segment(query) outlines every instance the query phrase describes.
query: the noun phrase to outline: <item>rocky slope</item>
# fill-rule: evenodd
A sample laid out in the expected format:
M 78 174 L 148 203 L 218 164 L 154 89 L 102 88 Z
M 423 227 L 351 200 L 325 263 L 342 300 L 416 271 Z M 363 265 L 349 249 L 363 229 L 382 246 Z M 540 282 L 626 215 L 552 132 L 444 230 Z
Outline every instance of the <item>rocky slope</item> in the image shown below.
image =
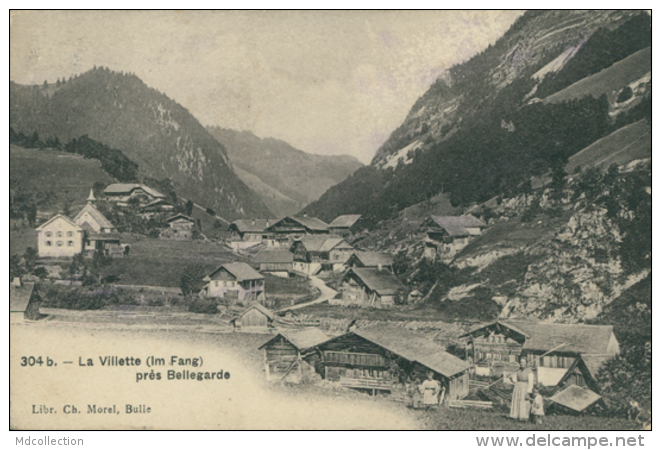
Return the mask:
M 122 151 L 129 158 L 139 164 L 140 176 L 159 179 L 172 178 L 177 193 L 215 210 L 218 214 L 226 218 L 266 216 L 270 213 L 261 199 L 245 185 L 232 170 L 225 150 L 186 109 L 160 92 L 150 88 L 134 75 L 117 73 L 104 68 L 94 69 L 67 81 L 39 86 L 24 86 L 10 83 L 10 126 L 18 133 L 30 134 L 37 132 L 42 139 L 56 137 L 63 143 L 84 135 Z
M 281 140 L 270 138 L 260 138 L 247 131 L 242 132 L 218 127 L 209 127 L 208 132 L 226 148 L 230 161 L 240 178 L 259 195 L 277 217 L 296 213 L 315 200 L 331 187 L 344 180 L 363 165 L 356 158 L 346 155 L 335 156 L 315 155 L 304 152 Z
M 511 196 L 526 180 L 565 165 L 571 156 L 617 129 L 640 120 L 651 111 L 651 87 L 650 72 L 651 18 L 647 13 L 636 11 L 532 11 L 525 14 L 495 44 L 466 62 L 448 69 L 412 107 L 407 117 L 377 152 L 370 166 L 358 170 L 354 176 L 333 187 L 307 209 L 314 215 L 352 213 L 363 213 L 371 224 L 396 216 L 396 212 L 442 193 L 446 193 L 453 205 L 466 207 L 498 195 Z

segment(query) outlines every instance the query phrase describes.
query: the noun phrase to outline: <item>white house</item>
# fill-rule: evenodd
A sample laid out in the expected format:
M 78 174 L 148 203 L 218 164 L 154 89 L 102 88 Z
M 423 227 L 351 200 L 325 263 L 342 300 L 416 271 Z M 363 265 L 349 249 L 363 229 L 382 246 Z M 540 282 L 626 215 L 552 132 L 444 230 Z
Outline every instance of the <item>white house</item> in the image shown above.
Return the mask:
M 245 263 L 241 262 L 233 262 L 222 265 L 204 278 L 206 284 L 201 291 L 201 296 L 210 297 L 222 298 L 233 303 L 246 300 L 261 301 L 265 300 L 264 285 L 264 276 Z
M 64 257 L 68 258 L 82 252 L 85 232 L 83 228 L 67 217 L 59 213 L 40 226 L 36 228 L 38 239 L 38 253 L 39 257 Z

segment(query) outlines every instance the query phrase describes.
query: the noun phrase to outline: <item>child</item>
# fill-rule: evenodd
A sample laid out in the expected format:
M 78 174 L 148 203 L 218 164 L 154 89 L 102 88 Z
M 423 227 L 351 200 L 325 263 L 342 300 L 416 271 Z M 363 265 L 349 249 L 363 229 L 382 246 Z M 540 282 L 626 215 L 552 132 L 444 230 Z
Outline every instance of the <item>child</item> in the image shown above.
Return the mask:
M 544 410 L 544 398 L 539 391 L 539 387 L 535 384 L 531 395 L 532 399 L 531 412 L 531 418 L 534 424 L 541 424 L 543 416 L 545 415 Z

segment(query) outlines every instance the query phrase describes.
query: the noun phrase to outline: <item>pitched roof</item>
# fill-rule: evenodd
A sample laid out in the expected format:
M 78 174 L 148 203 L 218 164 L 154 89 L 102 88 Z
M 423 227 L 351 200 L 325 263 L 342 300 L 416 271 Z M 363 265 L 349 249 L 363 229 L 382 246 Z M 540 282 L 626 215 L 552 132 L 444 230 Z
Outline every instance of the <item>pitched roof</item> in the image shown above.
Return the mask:
M 600 395 L 586 388 L 576 385 L 571 385 L 548 399 L 552 401 L 575 411 L 580 412 L 584 410 L 593 404 L 601 398 Z
M 194 222 L 196 221 L 190 217 L 183 214 L 177 214 L 167 219 L 166 222 L 169 222 L 167 223 L 174 221 L 178 219 L 183 219 L 189 222 L 195 223 Z
M 364 266 L 368 267 L 389 266 L 393 266 L 393 259 L 392 255 L 385 253 L 376 252 L 368 251 L 355 251 L 354 255 Z
M 268 317 L 270 321 L 274 320 L 274 316 L 273 312 L 262 305 L 258 303 L 253 303 L 242 311 L 236 316 L 230 320 L 230 324 L 231 323 L 244 316 L 248 312 L 254 309 L 259 311 Z
M 352 215 L 341 215 L 337 217 L 329 224 L 330 228 L 349 228 L 353 226 L 363 215 L 357 214 Z
M 259 263 L 293 263 L 293 253 L 287 250 L 283 249 L 274 249 L 272 250 L 264 249 L 257 253 L 254 257 L 254 262 Z
M 364 284 L 372 291 L 374 291 L 381 295 L 391 295 L 404 288 L 404 286 L 391 272 L 384 270 L 379 271 L 377 268 L 351 268 L 345 277 L 354 272 L 356 276 L 361 279 Z
M 61 219 L 65 221 L 70 225 L 74 227 L 80 229 L 78 230 L 83 231 L 83 228 L 82 228 L 68 217 L 62 214 L 57 214 L 44 223 L 38 227 L 37 226 L 36 231 L 40 231 L 53 222 L 58 219 Z
M 131 183 L 115 183 L 108 186 L 104 189 L 104 194 L 108 195 L 109 194 L 128 194 L 132 191 L 137 188 L 141 188 L 147 193 L 153 197 L 158 198 L 164 198 L 165 195 L 150 187 L 143 184 Z
M 34 283 L 24 283 L 19 287 L 10 285 L 10 293 L 9 312 L 25 312 L 29 304 L 34 288 Z
M 295 347 L 299 350 L 304 350 L 309 349 L 330 339 L 328 336 L 318 328 L 308 328 L 301 330 L 292 330 L 284 331 L 275 336 L 258 348 L 261 349 L 267 345 L 279 336 L 283 337 Z
M 204 278 L 204 281 L 208 281 L 218 272 L 223 269 L 232 274 L 236 278 L 238 282 L 249 280 L 264 279 L 263 275 L 256 271 L 249 265 L 243 262 L 234 262 L 232 263 L 227 263 L 222 265 L 216 269 L 210 274 Z
M 558 351 L 563 352 L 594 354 L 606 354 L 614 326 L 606 325 L 561 324 L 512 320 L 500 321 L 506 325 L 511 325 L 523 331 L 530 336 L 523 345 L 523 349 L 534 350 L 550 350 L 559 346 Z
M 580 356 L 582 360 L 593 379 L 595 379 L 599 371 L 606 361 L 610 360 L 614 356 L 611 354 L 584 354 Z
M 305 247 L 306 250 L 310 252 L 327 252 L 338 246 L 344 241 L 344 248 L 354 248 L 342 238 L 334 237 L 330 237 L 327 235 L 306 235 L 295 240 L 300 241 Z
M 389 325 L 376 325 L 371 327 L 358 329 L 353 333 L 413 362 L 417 362 L 434 371 L 447 377 L 451 377 L 470 368 L 468 363 L 446 352 L 444 347 L 434 342 L 423 335 L 399 326 Z
M 443 229 L 451 236 L 468 236 L 476 234 L 468 228 L 485 228 L 486 224 L 472 215 L 463 215 L 461 216 L 430 216 L 430 220 Z
M 239 232 L 262 232 L 271 225 L 277 222 L 277 219 L 240 219 L 233 222 L 230 226 L 233 225 L 236 227 Z
M 78 224 L 83 214 L 87 213 L 98 223 L 100 227 L 114 229 L 114 225 L 91 203 L 87 203 L 78 213 L 74 218 L 73 221 Z
M 321 220 L 315 217 L 291 217 L 289 218 L 297 222 L 307 228 L 314 230 L 328 230 L 329 225 Z

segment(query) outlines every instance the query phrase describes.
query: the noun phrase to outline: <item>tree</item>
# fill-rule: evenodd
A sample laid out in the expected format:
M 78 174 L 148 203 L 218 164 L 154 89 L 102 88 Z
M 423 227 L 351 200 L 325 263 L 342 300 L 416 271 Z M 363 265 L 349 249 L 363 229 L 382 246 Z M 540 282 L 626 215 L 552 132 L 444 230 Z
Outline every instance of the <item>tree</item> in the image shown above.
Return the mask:
M 35 268 L 36 263 L 38 256 L 37 250 L 32 247 L 27 247 L 25 252 L 23 256 L 25 268 L 28 273 L 32 273 Z
M 10 282 L 17 277 L 21 277 L 25 274 L 25 270 L 21 261 L 21 257 L 17 254 L 12 254 L 10 257 Z
M 193 209 L 194 205 L 192 201 L 190 199 L 186 202 L 185 207 L 185 212 L 187 216 L 191 216 L 192 214 Z
M 48 276 L 48 272 L 45 267 L 41 266 L 37 268 L 36 268 L 33 273 L 36 276 L 41 280 L 45 280 Z
M 73 203 L 73 200 L 69 192 L 70 191 L 65 191 L 65 197 L 63 203 L 62 211 L 64 216 L 69 216 L 71 212 L 71 208 Z
M 185 295 L 187 295 L 199 292 L 204 285 L 203 280 L 206 274 L 204 267 L 198 264 L 187 265 L 183 272 L 180 281 L 181 292 Z
M 108 267 L 112 264 L 112 258 L 106 255 L 103 250 L 96 250 L 92 258 L 92 260 L 87 262 L 87 267 L 90 274 L 92 278 L 96 283 L 97 285 L 101 285 L 104 277 L 104 269 Z

